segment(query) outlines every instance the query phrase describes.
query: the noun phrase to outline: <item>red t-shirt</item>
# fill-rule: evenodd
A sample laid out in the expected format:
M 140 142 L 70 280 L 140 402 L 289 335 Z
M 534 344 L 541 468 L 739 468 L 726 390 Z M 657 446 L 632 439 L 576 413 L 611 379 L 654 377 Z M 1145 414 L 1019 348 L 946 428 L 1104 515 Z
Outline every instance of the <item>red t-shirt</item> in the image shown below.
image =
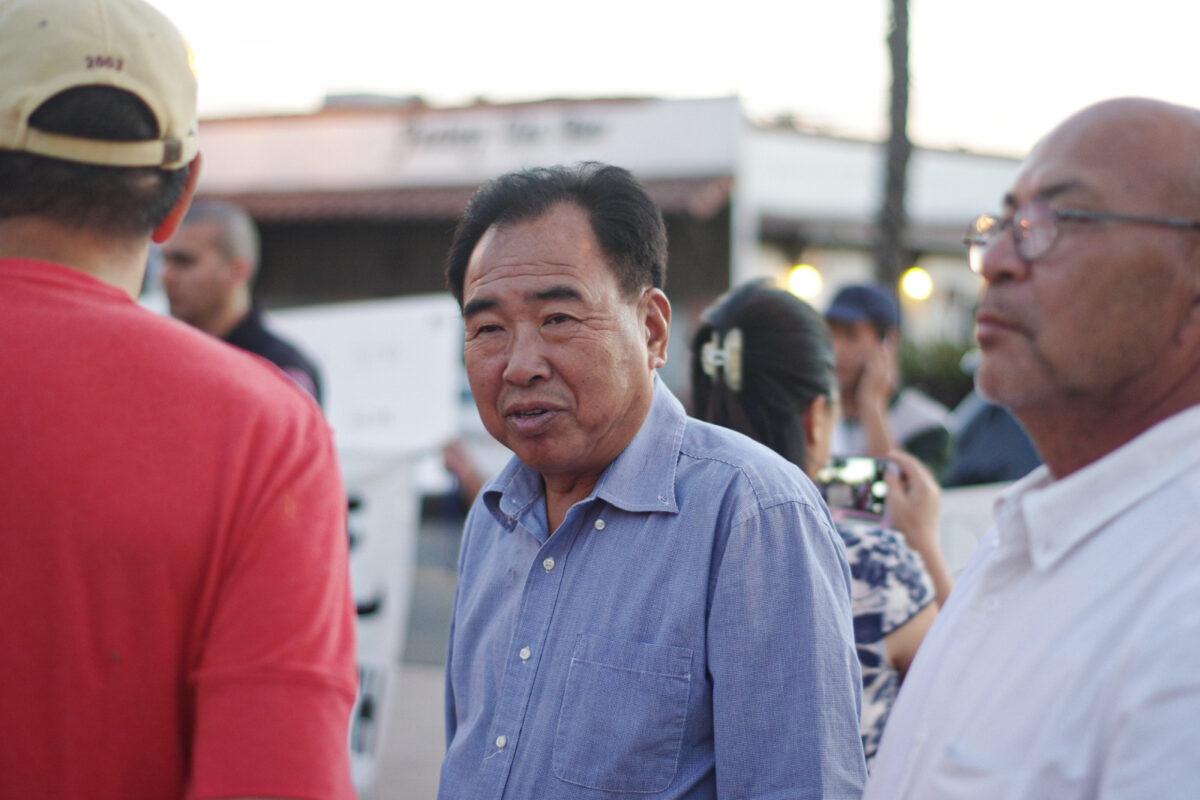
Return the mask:
M 345 498 L 327 425 L 315 404 L 278 371 L 199 332 L 139 308 L 125 293 L 82 272 L 49 263 L 0 259 L 0 796 L 128 800 L 252 795 L 352 799 L 347 744 L 348 721 L 355 690 L 353 606 L 348 579 Z

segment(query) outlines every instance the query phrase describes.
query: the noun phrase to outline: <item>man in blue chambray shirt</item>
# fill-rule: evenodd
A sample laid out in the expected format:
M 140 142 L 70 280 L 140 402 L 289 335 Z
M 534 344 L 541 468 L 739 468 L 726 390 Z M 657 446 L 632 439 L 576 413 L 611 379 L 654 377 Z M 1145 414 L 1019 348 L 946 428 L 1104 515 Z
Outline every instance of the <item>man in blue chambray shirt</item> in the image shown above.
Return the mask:
M 691 419 L 654 373 L 666 360 L 671 306 L 663 293 L 667 240 L 661 214 L 626 170 L 591 163 L 511 173 L 484 186 L 471 201 L 457 229 L 448 262 L 448 281 L 464 310 L 467 372 L 484 425 L 516 455 L 478 496 L 466 523 L 447 669 L 446 717 L 448 744 L 438 797 L 448 800 L 530 800 L 546 798 L 859 798 L 866 774 L 858 729 L 860 680 L 852 633 L 849 573 L 844 554 L 819 495 L 797 468 L 739 434 Z

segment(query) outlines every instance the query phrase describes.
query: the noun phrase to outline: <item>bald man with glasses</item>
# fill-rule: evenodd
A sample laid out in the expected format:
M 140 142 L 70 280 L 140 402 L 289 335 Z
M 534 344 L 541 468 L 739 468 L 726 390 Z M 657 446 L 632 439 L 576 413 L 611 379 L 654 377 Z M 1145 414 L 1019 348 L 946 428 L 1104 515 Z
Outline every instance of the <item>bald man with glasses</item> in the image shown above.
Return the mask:
M 890 798 L 1194 798 L 1200 792 L 1200 516 L 1200 111 L 1143 99 L 1119 99 L 1098 104 L 1071 116 L 1033 149 L 1004 200 L 1003 214 L 979 216 L 968 231 L 969 262 L 985 283 L 976 323 L 982 361 L 976 380 L 982 393 L 1013 411 L 1029 432 L 1046 464 L 1007 490 L 995 506 L 995 519 L 909 672 L 885 733 L 865 797 Z

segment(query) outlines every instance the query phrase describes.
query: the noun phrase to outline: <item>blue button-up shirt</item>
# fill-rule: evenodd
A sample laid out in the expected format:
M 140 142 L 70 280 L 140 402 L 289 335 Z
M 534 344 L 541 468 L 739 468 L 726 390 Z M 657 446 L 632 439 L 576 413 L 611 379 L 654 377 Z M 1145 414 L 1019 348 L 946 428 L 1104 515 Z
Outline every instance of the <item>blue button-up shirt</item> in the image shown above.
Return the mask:
M 516 459 L 485 487 L 467 519 L 447 670 L 447 750 L 438 796 L 444 800 L 742 798 L 859 798 L 866 775 L 859 729 L 860 677 L 852 633 L 849 573 L 843 549 L 819 494 L 797 468 L 740 434 L 687 418 L 682 407 L 659 380 L 649 416 L 629 446 L 603 473 L 591 495 L 575 504 L 554 536 L 549 533 L 541 477 Z

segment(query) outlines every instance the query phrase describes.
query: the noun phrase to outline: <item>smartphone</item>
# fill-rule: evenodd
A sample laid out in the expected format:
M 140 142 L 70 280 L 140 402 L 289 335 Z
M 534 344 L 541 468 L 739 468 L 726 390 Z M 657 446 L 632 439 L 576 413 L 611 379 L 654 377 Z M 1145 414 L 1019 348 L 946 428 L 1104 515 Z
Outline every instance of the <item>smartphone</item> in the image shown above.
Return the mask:
M 817 472 L 816 483 L 827 504 L 832 508 L 840 508 L 882 517 L 885 511 L 887 491 L 885 476 L 889 461 L 865 457 L 835 457 Z

